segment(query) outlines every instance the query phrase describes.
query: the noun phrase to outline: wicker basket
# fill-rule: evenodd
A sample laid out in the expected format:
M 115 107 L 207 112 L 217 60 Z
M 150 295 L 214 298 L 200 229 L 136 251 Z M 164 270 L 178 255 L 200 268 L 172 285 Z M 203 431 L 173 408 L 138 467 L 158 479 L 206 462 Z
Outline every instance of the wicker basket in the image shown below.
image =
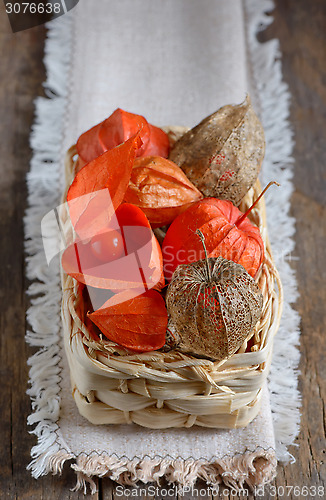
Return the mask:
M 251 335 L 250 352 L 246 351 L 249 338 L 245 341 L 238 352 L 225 361 L 219 363 L 174 351 L 166 352 L 157 351 L 138 354 L 127 350 L 110 341 L 91 335 L 84 322 L 86 312 L 79 285 L 76 280 L 62 272 L 62 285 L 63 289 L 62 312 L 65 348 L 71 373 L 72 393 L 80 413 L 94 424 L 115 424 L 134 423 L 151 428 L 188 427 L 195 425 L 214 428 L 226 428 L 245 427 L 259 412 L 263 385 L 268 373 L 272 355 L 273 338 L 278 328 L 282 309 L 282 287 L 277 270 L 274 265 L 267 234 L 264 201 L 260 201 L 249 217 L 260 229 L 266 248 L 264 262 L 257 277 L 263 296 L 263 307 L 262 316 Z M 76 149 L 73 145 L 66 155 L 66 178 L 68 187 L 74 176 Z M 64 204 L 60 216 L 67 241 L 72 242 L 75 236 Z M 243 211 L 251 205 L 261 191 L 258 181 L 247 194 L 240 207 Z M 171 127 L 169 131 L 172 141 L 185 130 Z

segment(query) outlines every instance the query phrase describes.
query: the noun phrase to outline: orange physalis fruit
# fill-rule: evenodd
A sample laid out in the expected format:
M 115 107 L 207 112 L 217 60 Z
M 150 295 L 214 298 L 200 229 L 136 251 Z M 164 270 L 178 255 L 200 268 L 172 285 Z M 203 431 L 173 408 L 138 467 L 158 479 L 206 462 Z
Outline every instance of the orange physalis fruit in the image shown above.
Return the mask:
M 150 138 L 149 142 L 142 155 L 137 156 L 159 156 L 164 158 L 168 157 L 170 149 L 169 139 L 166 133 L 161 129 L 153 125 L 149 124 Z
M 252 224 L 247 217 L 237 224 L 237 220 L 244 214 L 229 201 L 212 198 L 206 198 L 194 204 L 176 218 L 169 228 L 163 242 L 162 249 L 164 261 L 164 271 L 166 279 L 170 280 L 174 271 L 178 265 L 195 262 L 204 258 L 204 252 L 201 242 L 196 233 L 198 229 L 204 234 L 208 257 L 222 257 L 242 265 L 253 278 L 264 260 L 264 244 L 258 228 Z
M 121 232 L 113 229 L 106 231 L 104 231 L 92 237 L 90 244 L 91 250 L 95 257 L 103 262 L 108 262 L 114 260 L 123 256 L 125 243 Z
M 104 151 L 115 148 L 115 147 L 131 138 L 133 136 L 139 131 L 142 142 L 142 146 L 138 150 L 136 156 L 141 156 L 147 147 L 150 139 L 150 132 L 149 125 L 146 119 L 142 116 L 127 112 L 117 108 L 111 116 L 102 122 L 98 132 L 98 142 L 103 146 Z
M 134 291 L 127 290 L 113 296 L 97 310 L 87 315 L 107 338 L 122 346 L 135 351 L 142 352 L 156 350 L 162 347 L 165 343 L 165 337 L 168 320 L 167 311 L 163 297 L 156 290 L 150 290 L 136 296 Z
M 131 173 L 134 161 L 137 151 L 142 144 L 139 133 L 138 133 L 119 146 L 104 153 L 83 167 L 76 175 L 67 193 L 67 200 L 69 207 L 70 218 L 75 230 L 79 237 L 83 239 L 94 236 L 103 228 L 109 227 L 110 220 L 117 208 L 122 202 L 129 183 Z
M 164 271 L 166 279 L 170 281 L 173 273 L 178 265 L 199 261 L 204 258 L 204 251 L 197 235 L 198 230 L 202 233 L 206 246 L 208 257 L 222 257 L 242 265 L 251 276 L 255 277 L 264 259 L 264 244 L 259 229 L 249 220 L 248 215 L 269 187 L 273 184 L 280 185 L 273 180 L 264 189 L 248 210 L 244 214 L 228 200 L 222 200 L 214 198 L 206 198 L 194 204 L 183 213 L 172 223 L 167 232 L 162 247 L 164 262 Z
M 85 240 L 79 239 L 67 247 L 62 256 L 62 266 L 65 272 L 80 282 L 92 287 L 111 290 L 115 292 L 128 289 L 143 289 L 143 291 L 153 288 L 160 290 L 164 286 L 163 263 L 161 249 L 157 240 L 150 227 L 149 222 L 142 210 L 131 204 L 123 203 L 116 211 L 115 215 L 111 218 L 109 226 Z M 105 250 L 98 256 L 94 250 L 94 239 L 109 238 L 112 231 L 117 233 L 123 245 L 123 252 L 119 255 L 111 255 L 107 246 L 107 254 L 105 259 Z
M 119 108 L 117 108 L 110 117 L 100 123 L 84 133 L 79 138 L 77 142 L 77 152 L 79 156 L 77 170 L 86 164 L 105 152 L 128 140 L 139 131 L 142 142 L 142 146 L 138 150 L 136 156 L 159 155 L 157 156 L 167 157 L 169 153 L 169 140 L 167 134 L 162 130 L 148 123 L 143 116 L 127 112 Z

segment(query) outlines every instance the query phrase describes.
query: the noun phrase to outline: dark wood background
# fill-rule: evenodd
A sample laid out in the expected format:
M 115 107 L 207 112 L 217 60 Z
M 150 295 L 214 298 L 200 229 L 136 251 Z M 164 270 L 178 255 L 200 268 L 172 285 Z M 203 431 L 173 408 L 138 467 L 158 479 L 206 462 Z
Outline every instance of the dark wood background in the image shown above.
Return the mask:
M 294 191 L 291 210 L 296 218 L 295 255 L 300 259 L 291 263 L 296 270 L 300 295 L 296 307 L 302 318 L 300 389 L 302 393 L 302 416 L 301 431 L 296 446 L 291 449 L 297 463 L 280 468 L 274 486 L 325 487 L 326 478 L 325 433 L 326 367 L 325 358 L 326 244 L 326 151 L 325 142 L 326 120 L 326 2 L 322 0 L 275 0 L 274 23 L 260 37 L 262 41 L 277 37 L 280 41 L 283 57 L 283 72 L 292 94 L 291 119 L 296 141 L 294 152 L 295 162 Z M 30 460 L 30 450 L 36 438 L 28 433 L 26 420 L 30 410 L 30 402 L 26 394 L 28 375 L 27 358 L 33 352 L 24 342 L 26 301 L 25 294 L 22 217 L 26 206 L 26 192 L 25 177 L 31 156 L 29 137 L 34 111 L 33 99 L 38 95 L 43 95 L 42 82 L 46 79 L 42 61 L 45 29 L 42 25 L 13 35 L 1 1 L 0 8 L 0 187 L 0 275 L 1 389 L 1 453 L 0 457 L 1 499 L 73 499 L 84 498 L 83 493 L 70 492 L 75 483 L 74 473 L 67 466 L 61 477 L 46 476 L 38 480 L 32 479 L 26 467 Z M 99 492 L 91 498 L 98 499 L 127 498 L 118 495 L 112 482 L 105 479 L 98 482 Z M 257 494 L 255 498 L 313 498 L 303 490 L 301 495 L 286 495 L 266 487 L 263 496 Z M 240 498 L 227 493 L 214 498 Z M 139 498 L 151 498 L 147 495 Z

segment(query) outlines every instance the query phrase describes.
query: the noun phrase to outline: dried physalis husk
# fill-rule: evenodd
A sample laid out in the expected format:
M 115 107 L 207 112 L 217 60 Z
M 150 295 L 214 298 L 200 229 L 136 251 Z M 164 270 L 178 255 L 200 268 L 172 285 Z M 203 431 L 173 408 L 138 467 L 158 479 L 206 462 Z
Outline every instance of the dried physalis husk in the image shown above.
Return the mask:
M 226 359 L 236 352 L 251 333 L 261 316 L 263 300 L 262 294 L 258 285 L 242 266 L 221 257 L 211 258 L 207 258 L 188 265 L 177 266 L 167 290 L 166 301 L 168 313 L 173 327 L 178 351 L 209 357 L 219 361 Z
M 227 199 L 238 205 L 247 192 L 256 180 L 264 157 L 265 143 L 263 127 L 253 109 L 248 95 L 244 102 L 239 105 L 227 105 L 221 108 L 216 112 L 206 118 L 198 125 L 186 133 L 176 142 L 171 151 L 169 159 L 179 165 L 191 182 L 207 197 L 214 197 L 222 199 Z

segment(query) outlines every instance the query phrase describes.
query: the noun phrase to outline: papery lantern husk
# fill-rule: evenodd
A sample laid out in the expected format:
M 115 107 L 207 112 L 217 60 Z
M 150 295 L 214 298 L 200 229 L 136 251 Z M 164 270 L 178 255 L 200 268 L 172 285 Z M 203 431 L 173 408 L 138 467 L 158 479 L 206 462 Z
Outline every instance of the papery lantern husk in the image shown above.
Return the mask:
M 265 149 L 265 143 L 263 127 L 252 106 L 248 95 L 244 102 L 238 105 L 228 105 L 224 106 L 214 113 L 207 117 L 195 127 L 187 132 L 173 145 L 169 158 L 180 167 L 189 179 L 205 197 L 213 197 L 230 200 L 237 206 L 256 180 L 263 160 Z
M 168 312 L 171 319 L 175 335 L 176 348 L 182 352 L 209 357 L 217 361 L 226 359 L 236 352 L 251 333 L 260 317 L 262 312 L 263 297 L 258 285 L 242 266 L 226 259 L 220 257 L 201 260 L 189 265 L 181 265 L 177 267 L 167 290 L 166 301 Z

